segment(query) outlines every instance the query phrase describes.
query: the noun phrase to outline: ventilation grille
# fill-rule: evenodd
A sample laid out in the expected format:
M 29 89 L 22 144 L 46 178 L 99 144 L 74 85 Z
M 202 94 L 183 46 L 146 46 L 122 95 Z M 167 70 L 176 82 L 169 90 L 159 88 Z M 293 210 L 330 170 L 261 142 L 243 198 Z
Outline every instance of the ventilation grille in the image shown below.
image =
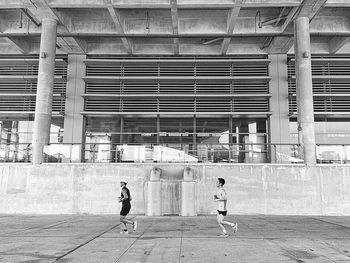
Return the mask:
M 2 112 L 1 111 L 22 112 L 35 112 L 35 97 L 20 97 L 16 98 L 6 97 L 1 96 L 0 98 L 0 113 Z M 64 111 L 64 100 L 63 100 L 59 98 L 53 98 L 52 109 L 53 112 L 58 112 L 63 113 Z
M 139 58 L 88 56 L 85 62 L 87 66 L 85 82 L 86 82 L 85 96 L 85 110 L 87 114 L 95 112 L 115 113 L 132 112 L 160 113 L 165 112 L 192 113 L 216 112 L 233 113 L 237 112 L 249 114 L 253 112 L 268 114 L 269 109 L 269 93 L 268 84 L 269 80 L 268 69 L 268 61 L 265 56 L 228 57 L 192 58 L 188 57 L 175 59 L 163 57 L 153 58 Z
M 324 114 L 330 117 L 341 113 L 350 114 L 350 56 L 312 56 L 313 93 L 314 105 L 314 112 L 320 114 Z M 294 56 L 288 56 L 288 77 L 289 107 L 289 112 L 291 116 L 297 115 L 296 90 L 295 67 Z
M 38 56 L 30 55 L 27 56 L 23 55 L 12 55 L 10 56 L 0 56 L 0 111 L 23 112 L 35 112 L 36 95 L 37 85 L 38 66 L 39 60 Z M 53 112 L 64 112 L 65 106 L 66 83 L 67 71 L 67 62 L 66 64 L 67 56 L 56 56 L 55 75 L 52 109 Z

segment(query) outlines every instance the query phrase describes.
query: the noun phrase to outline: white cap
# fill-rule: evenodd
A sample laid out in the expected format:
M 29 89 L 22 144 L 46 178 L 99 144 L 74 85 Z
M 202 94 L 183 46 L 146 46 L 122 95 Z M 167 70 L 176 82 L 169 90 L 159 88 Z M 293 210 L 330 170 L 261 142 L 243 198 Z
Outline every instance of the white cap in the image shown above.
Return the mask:
M 124 182 L 126 185 L 128 182 L 126 178 L 122 178 L 120 181 L 120 182 Z

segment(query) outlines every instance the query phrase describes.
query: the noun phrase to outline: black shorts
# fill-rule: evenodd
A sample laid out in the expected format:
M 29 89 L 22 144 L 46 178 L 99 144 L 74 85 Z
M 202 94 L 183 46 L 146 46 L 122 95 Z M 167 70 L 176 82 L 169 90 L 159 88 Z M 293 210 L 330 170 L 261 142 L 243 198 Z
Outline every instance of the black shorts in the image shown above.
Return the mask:
M 227 211 L 223 211 L 217 210 L 217 211 L 220 216 L 221 213 L 224 217 L 225 216 L 227 215 Z
M 125 216 L 130 212 L 131 206 L 130 204 L 123 204 L 120 213 L 121 216 Z

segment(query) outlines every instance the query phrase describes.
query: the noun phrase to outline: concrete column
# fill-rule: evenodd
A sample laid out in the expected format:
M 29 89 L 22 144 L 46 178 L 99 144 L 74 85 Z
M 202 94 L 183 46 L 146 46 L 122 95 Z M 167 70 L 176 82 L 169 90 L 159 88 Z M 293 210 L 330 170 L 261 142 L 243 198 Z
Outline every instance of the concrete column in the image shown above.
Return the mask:
M 184 178 L 182 183 L 181 204 L 181 216 L 196 216 L 195 205 L 195 183 L 193 180 L 193 170 L 188 167 L 184 170 Z
M 147 211 L 147 216 L 161 216 L 162 214 L 161 190 L 161 183 L 160 179 L 161 171 L 159 168 L 153 168 L 151 172 L 150 177 L 150 181 L 148 182 L 147 201 L 147 206 L 146 213 Z
M 247 146 L 246 145 L 245 138 L 248 137 L 248 122 L 247 120 L 243 120 L 239 122 L 238 133 L 239 131 L 238 138 L 239 148 L 238 161 L 239 163 L 243 163 L 246 162 L 246 154 L 245 150 Z
M 232 161 L 232 156 L 233 140 L 232 136 L 233 130 L 233 123 L 232 116 L 229 116 L 228 120 L 229 122 L 229 136 L 228 140 L 229 146 L 229 163 L 233 162 Z
M 270 159 L 272 163 L 284 162 L 283 158 L 290 155 L 290 146 L 284 145 L 283 144 L 290 144 L 289 115 L 288 86 L 288 79 L 287 54 L 275 54 L 273 55 L 269 55 L 270 62 L 269 67 L 269 74 L 271 78 L 269 85 L 269 90 L 272 96 L 270 99 L 270 107 L 271 115 L 269 119 L 269 123 L 270 153 Z
M 157 144 L 161 143 L 160 142 L 160 117 L 161 116 L 157 115 L 157 120 L 156 118 L 157 125 L 156 130 L 157 128 L 157 136 L 156 141 L 157 139 Z
M 73 146 L 77 147 L 82 144 L 85 140 L 83 132 L 84 132 L 84 121 L 83 116 L 79 113 L 84 110 L 84 100 L 81 95 L 85 90 L 85 83 L 82 77 L 85 76 L 86 66 L 83 60 L 87 57 L 84 55 L 68 55 L 67 78 L 66 94 L 65 109 L 64 126 L 63 143 L 78 144 Z M 82 151 L 79 151 L 80 156 L 74 156 L 75 160 L 79 161 L 83 158 L 81 157 Z M 73 152 L 73 148 L 71 149 Z
M 305 164 L 312 165 L 316 163 L 316 155 L 314 117 L 313 101 L 312 80 L 311 60 L 310 41 L 309 22 L 309 18 L 305 17 L 298 17 L 294 23 L 294 33 L 295 37 L 294 41 L 295 59 L 296 85 L 297 98 L 298 116 L 299 136 L 301 136 L 301 142 L 303 147 Z
M 52 101 L 54 82 L 55 59 L 57 27 L 57 21 L 53 19 L 42 19 L 39 62 L 36 103 L 32 147 L 32 160 L 33 164 L 40 164 L 43 160 L 43 147 L 49 143 L 50 139 L 50 132 L 52 108 Z

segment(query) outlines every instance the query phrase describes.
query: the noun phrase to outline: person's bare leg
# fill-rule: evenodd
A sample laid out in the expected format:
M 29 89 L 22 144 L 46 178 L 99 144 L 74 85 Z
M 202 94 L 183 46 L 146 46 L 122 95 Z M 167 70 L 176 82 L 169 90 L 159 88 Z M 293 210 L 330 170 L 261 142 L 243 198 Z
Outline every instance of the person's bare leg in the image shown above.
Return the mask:
M 134 224 L 134 221 L 133 221 L 129 219 L 126 219 L 124 216 L 123 222 L 127 224 Z
M 221 224 L 226 225 L 228 225 L 232 227 L 233 229 L 234 234 L 236 231 L 237 233 L 237 223 L 234 223 L 222 220 L 221 223 Z
M 223 224 L 222 223 L 223 219 L 223 215 L 219 214 L 217 214 L 217 221 L 221 229 L 224 234 L 227 234 L 227 232 Z
M 233 223 L 226 221 L 222 220 L 224 221 L 221 221 L 221 224 L 226 225 L 232 226 Z
M 124 229 L 122 230 L 127 231 L 127 225 L 125 221 L 125 216 L 120 216 L 120 222 L 124 225 Z

